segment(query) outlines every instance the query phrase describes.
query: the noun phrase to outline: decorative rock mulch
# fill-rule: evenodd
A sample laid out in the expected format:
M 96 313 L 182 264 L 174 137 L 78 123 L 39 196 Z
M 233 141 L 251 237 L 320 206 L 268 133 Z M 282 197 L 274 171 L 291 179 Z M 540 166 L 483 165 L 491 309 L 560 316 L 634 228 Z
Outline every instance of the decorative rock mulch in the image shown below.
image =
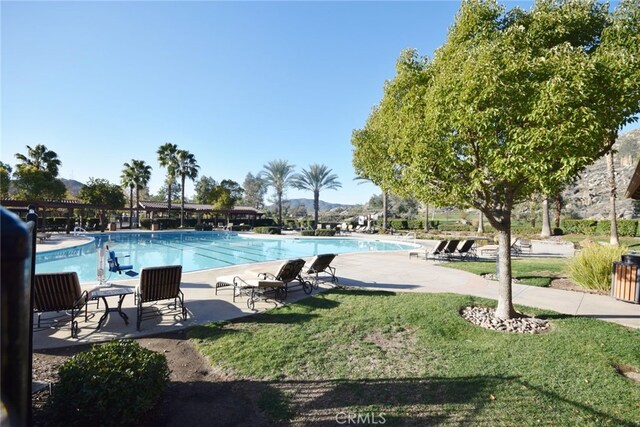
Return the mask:
M 465 307 L 461 312 L 462 317 L 469 322 L 487 329 L 506 332 L 522 333 L 535 334 L 545 332 L 549 330 L 550 325 L 547 320 L 535 318 L 527 317 L 514 318 L 505 320 L 499 319 L 495 317 L 495 309 L 483 307 Z
M 480 276 L 488 280 L 497 281 L 499 280 L 496 274 L 491 273 L 487 273 L 485 274 L 481 274 Z M 519 278 L 513 277 L 512 278 L 512 283 L 522 283 L 522 282 Z

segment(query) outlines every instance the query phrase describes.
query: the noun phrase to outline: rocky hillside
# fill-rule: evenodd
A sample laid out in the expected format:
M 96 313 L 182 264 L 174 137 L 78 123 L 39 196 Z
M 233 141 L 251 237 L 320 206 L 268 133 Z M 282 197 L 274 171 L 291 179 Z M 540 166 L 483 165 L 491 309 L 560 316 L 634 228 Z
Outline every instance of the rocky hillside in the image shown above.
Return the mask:
M 601 158 L 582 173 L 574 185 L 569 187 L 563 194 L 565 201 L 564 213 L 573 215 L 580 218 L 598 219 L 607 218 L 609 213 L 609 190 L 605 158 Z M 634 211 L 633 200 L 623 197 L 640 158 L 640 128 L 620 135 L 614 147 L 617 151 L 614 157 L 617 187 L 617 213 L 619 218 L 632 218 Z

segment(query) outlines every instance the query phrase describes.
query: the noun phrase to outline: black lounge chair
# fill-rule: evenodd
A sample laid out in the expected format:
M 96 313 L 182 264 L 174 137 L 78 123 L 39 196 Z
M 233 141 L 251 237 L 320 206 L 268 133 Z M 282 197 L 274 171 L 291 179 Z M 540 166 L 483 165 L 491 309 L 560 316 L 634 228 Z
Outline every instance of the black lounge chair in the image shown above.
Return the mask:
M 462 259 L 466 259 L 469 257 L 474 258 L 476 257 L 475 252 L 473 248 L 475 241 L 473 240 L 465 240 L 456 251 L 456 254 Z
M 87 320 L 87 303 L 89 296 L 88 291 L 82 291 L 80 285 L 77 272 L 62 272 L 58 273 L 36 274 L 34 286 L 34 312 L 37 313 L 37 327 L 41 328 L 41 314 L 45 312 L 62 311 L 69 311 L 71 318 L 71 338 L 77 338 L 79 328 L 76 318 L 82 309 L 85 308 L 85 323 Z
M 454 255 L 455 255 L 458 244 L 459 246 L 460 240 L 451 240 L 449 241 L 448 241 L 443 251 L 442 251 L 444 256 L 446 256 L 449 260 Z
M 307 275 L 313 275 L 314 277 L 313 285 L 318 289 L 318 273 L 327 273 L 331 278 L 331 282 L 335 285 L 339 283 L 337 276 L 335 275 L 336 269 L 330 265 L 331 263 L 337 255 L 335 254 L 321 254 L 317 255 L 312 259 L 309 267 L 305 269 Z M 311 292 L 309 291 L 308 293 L 306 287 L 305 289 L 306 294 Z
M 265 293 L 273 290 L 275 299 L 281 301 L 286 299 L 291 282 L 297 280 L 302 287 L 305 293 L 309 294 L 312 290 L 312 285 L 310 281 L 304 280 L 301 274 L 302 269 L 305 263 L 303 259 L 295 259 L 283 262 L 279 268 L 276 274 L 265 272 L 246 272 L 253 278 L 242 278 L 238 276 L 223 276 L 216 278 L 216 295 L 218 287 L 233 286 L 234 291 L 233 300 L 235 302 L 236 295 L 244 294 L 248 297 L 247 304 L 248 308 L 254 310 L 255 302 L 261 297 L 266 299 Z
M 137 330 L 140 330 L 141 321 L 163 314 L 162 312 L 149 313 L 145 314 L 143 304 L 146 303 L 173 299 L 173 304 L 168 305 L 171 310 L 179 310 L 184 321 L 187 317 L 187 311 L 184 305 L 184 295 L 180 288 L 182 269 L 181 265 L 174 266 L 150 267 L 141 269 L 140 282 L 136 290 L 137 312 Z

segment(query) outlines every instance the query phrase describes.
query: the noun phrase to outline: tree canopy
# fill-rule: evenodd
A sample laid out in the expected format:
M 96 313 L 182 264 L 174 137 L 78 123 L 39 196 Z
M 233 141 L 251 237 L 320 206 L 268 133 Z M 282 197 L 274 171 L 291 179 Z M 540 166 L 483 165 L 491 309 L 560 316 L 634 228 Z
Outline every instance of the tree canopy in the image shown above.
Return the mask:
M 126 199 L 121 187 L 116 184 L 111 184 L 107 179 L 102 179 L 90 178 L 88 183 L 81 188 L 79 194 L 79 199 L 86 203 L 105 206 L 110 209 L 120 209 L 124 207 L 126 202 Z
M 600 59 L 603 36 L 614 22 L 632 22 L 621 26 L 620 33 L 633 39 L 630 29 L 637 27 L 638 0 L 625 1 L 623 6 L 633 12 L 622 13 L 623 17 L 611 17 L 606 5 L 591 1 L 538 1 L 530 11 L 515 9 L 508 11 L 494 1 L 468 0 L 463 2 L 444 44 L 430 60 L 413 50 L 403 51 L 398 61 L 396 77 L 385 84 L 384 97 L 374 109 L 364 127 L 353 132 L 354 166 L 358 174 L 395 193 L 442 205 L 478 208 L 499 232 L 501 273 L 497 316 L 507 318 L 514 314 L 511 298 L 510 239 L 511 214 L 514 204 L 525 200 L 533 193 L 549 193 L 609 150 L 612 144 L 608 137 L 613 124 L 623 116 L 610 114 L 611 104 L 604 101 L 603 85 L 626 95 L 638 89 L 638 78 L 634 83 L 623 79 L 603 79 L 613 69 L 629 78 L 634 68 L 624 68 Z M 625 57 L 638 52 L 627 43 L 620 43 L 615 46 Z M 618 87 L 625 80 L 627 88 Z

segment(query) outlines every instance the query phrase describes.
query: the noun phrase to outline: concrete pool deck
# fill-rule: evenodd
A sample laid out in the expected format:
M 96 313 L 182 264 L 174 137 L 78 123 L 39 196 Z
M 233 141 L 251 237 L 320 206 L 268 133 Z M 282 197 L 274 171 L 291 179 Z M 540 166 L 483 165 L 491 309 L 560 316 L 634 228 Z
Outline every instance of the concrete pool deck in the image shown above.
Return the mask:
M 126 295 L 122 310 L 129 316 L 129 324 L 125 325 L 124 321 L 117 313 L 112 312 L 100 330 L 95 329 L 104 309 L 101 300 L 98 308 L 93 300 L 89 306 L 89 319 L 85 323 L 83 314 L 77 318 L 80 329 L 78 339 L 70 338 L 69 315 L 56 313 L 43 313 L 43 321 L 57 316 L 62 324 L 59 328 L 45 327 L 33 332 L 33 346 L 36 350 L 150 335 L 214 321 L 221 321 L 254 314 L 246 305 L 246 297 L 236 298 L 236 303 L 232 303 L 232 288 L 220 288 L 215 296 L 216 277 L 226 275 L 238 275 L 246 277 L 246 270 L 274 271 L 281 261 L 229 267 L 183 274 L 181 288 L 185 295 L 185 304 L 189 314 L 186 321 L 168 314 L 143 321 L 140 332 L 136 332 L 136 311 L 133 295 Z M 336 269 L 341 284 L 349 287 L 396 292 L 419 292 L 440 293 L 445 292 L 496 299 L 498 292 L 497 282 L 488 280 L 474 274 L 443 267 L 434 262 L 409 257 L 410 250 L 388 252 L 367 252 L 338 255 L 332 264 Z M 608 296 L 513 284 L 513 299 L 515 304 L 552 310 L 565 314 L 595 318 L 635 328 L 640 328 L 640 305 L 618 301 Z M 289 294 L 287 304 L 306 297 L 301 288 L 296 287 Z M 137 286 L 139 278 L 125 280 L 112 280 L 113 286 Z M 275 307 L 275 303 L 259 301 L 255 308 L 260 311 Z M 73 246 L 75 238 L 63 238 L 65 247 Z M 110 306 L 114 307 L 118 299 L 113 297 L 108 300 Z M 83 289 L 92 289 L 96 285 L 82 284 Z M 363 238 L 377 239 L 381 236 L 364 235 Z M 426 240 L 423 245 L 428 246 L 434 243 Z M 57 245 L 49 249 L 59 249 L 63 247 Z M 564 251 L 555 247 L 550 251 Z M 540 250 L 542 255 L 551 253 Z M 534 247 L 533 255 L 538 255 Z M 327 288 L 331 285 L 320 285 Z

